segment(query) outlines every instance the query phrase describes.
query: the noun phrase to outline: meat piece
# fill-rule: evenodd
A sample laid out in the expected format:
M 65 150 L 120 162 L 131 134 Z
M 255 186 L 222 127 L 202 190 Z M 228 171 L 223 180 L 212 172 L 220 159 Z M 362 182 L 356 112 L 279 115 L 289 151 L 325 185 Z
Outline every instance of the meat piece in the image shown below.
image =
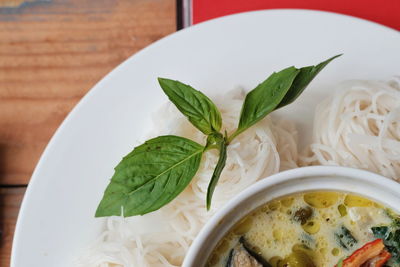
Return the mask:
M 271 267 L 271 265 L 259 254 L 251 249 L 250 247 L 243 237 L 241 237 L 238 243 L 230 252 L 226 267 Z

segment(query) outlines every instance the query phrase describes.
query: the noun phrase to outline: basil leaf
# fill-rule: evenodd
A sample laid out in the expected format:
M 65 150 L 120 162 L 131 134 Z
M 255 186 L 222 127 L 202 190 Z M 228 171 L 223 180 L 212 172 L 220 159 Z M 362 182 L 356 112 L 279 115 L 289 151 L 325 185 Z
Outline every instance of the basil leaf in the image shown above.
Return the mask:
M 220 140 L 218 141 L 219 149 L 219 159 L 214 170 L 212 177 L 208 186 L 207 193 L 206 203 L 207 209 L 208 211 L 210 209 L 211 205 L 212 196 L 221 174 L 224 167 L 225 167 L 227 156 L 227 146 L 225 138 L 223 138 L 221 134 L 220 136 Z
M 387 264 L 387 266 L 393 266 L 392 265 L 397 266 L 399 265 L 392 263 L 399 263 L 400 263 L 400 228 L 395 224 L 391 224 L 393 225 L 388 225 L 372 227 L 371 230 L 374 236 L 383 240 L 384 243 L 386 248 L 391 254 L 391 258 Z
M 281 101 L 276 109 L 280 108 L 289 104 L 295 101 L 314 78 L 318 75 L 320 71 L 334 59 L 342 55 L 341 54 L 330 58 L 327 60 L 315 66 L 309 66 L 301 68 L 299 72 L 289 90 L 286 94 L 282 101 Z
M 199 167 L 204 147 L 186 138 L 175 136 L 162 136 L 149 140 L 137 147 L 120 162 L 115 169 L 115 173 L 112 178 L 97 209 L 95 216 L 97 217 L 117 215 L 121 215 L 121 206 L 123 209 L 123 216 L 127 216 L 142 215 L 158 209 L 166 204 L 176 197 L 189 184 Z
M 250 127 L 262 119 L 276 108 L 282 100 L 290 88 L 299 71 L 299 70 L 294 67 L 290 67 L 275 73 L 274 73 L 254 89 L 247 94 L 241 111 L 237 133 L 234 135 L 237 135 Z
M 189 120 L 193 125 L 205 134 L 208 135 L 214 132 L 218 132 L 221 128 L 222 121 L 220 113 L 214 103 L 209 98 L 199 91 L 190 86 L 177 81 L 162 78 L 158 78 L 159 83 L 163 90 L 170 100 Z
M 242 108 L 238 128 L 228 140 L 228 143 L 234 139 L 238 135 L 262 119 L 272 111 L 287 105 L 296 100 L 308 85 L 324 67 L 337 57 L 341 56 L 341 54 L 333 57 L 315 66 L 309 66 L 298 69 L 294 67 L 287 68 L 277 73 L 274 73 L 254 89 L 247 94 Z

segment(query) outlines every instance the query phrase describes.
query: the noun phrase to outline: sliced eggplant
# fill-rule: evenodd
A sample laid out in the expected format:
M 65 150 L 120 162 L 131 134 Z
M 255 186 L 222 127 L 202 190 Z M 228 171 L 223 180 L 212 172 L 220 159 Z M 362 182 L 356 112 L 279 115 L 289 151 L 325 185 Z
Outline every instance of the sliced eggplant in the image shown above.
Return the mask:
M 336 239 L 341 247 L 347 250 L 348 250 L 352 249 L 354 245 L 358 242 L 353 236 L 349 230 L 344 226 L 341 226 L 335 234 L 334 234 Z
M 230 251 L 227 262 L 226 267 L 272 267 L 261 255 L 254 251 L 244 238 L 245 237 L 241 237 L 237 245 Z

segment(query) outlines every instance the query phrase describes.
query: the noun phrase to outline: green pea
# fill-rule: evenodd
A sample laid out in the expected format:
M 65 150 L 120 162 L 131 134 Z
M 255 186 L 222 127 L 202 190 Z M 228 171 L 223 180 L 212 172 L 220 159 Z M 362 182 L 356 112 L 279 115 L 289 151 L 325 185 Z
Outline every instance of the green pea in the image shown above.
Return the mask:
M 339 248 L 333 248 L 331 252 L 333 256 L 337 256 L 341 253 L 340 252 Z
M 318 232 L 320 229 L 320 223 L 317 221 L 311 220 L 302 225 L 303 230 L 308 233 L 310 234 L 314 234 Z

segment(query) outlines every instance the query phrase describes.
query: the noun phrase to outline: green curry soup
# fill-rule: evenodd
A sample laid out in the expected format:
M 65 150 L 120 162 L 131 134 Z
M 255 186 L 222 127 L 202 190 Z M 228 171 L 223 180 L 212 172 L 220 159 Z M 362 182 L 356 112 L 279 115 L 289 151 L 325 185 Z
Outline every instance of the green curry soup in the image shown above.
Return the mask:
M 336 265 L 351 266 L 359 266 L 363 263 L 374 261 L 378 261 L 377 255 L 385 255 L 378 259 L 383 264 L 367 265 L 362 266 L 400 266 L 400 219 L 397 215 L 373 201 L 356 195 L 336 192 L 320 191 L 316 192 L 299 193 L 274 200 L 260 207 L 239 221 L 218 244 L 208 260 L 207 266 L 251 267 L 256 266 L 322 266 L 332 267 Z M 377 243 L 381 243 L 381 247 L 372 251 L 371 247 Z

